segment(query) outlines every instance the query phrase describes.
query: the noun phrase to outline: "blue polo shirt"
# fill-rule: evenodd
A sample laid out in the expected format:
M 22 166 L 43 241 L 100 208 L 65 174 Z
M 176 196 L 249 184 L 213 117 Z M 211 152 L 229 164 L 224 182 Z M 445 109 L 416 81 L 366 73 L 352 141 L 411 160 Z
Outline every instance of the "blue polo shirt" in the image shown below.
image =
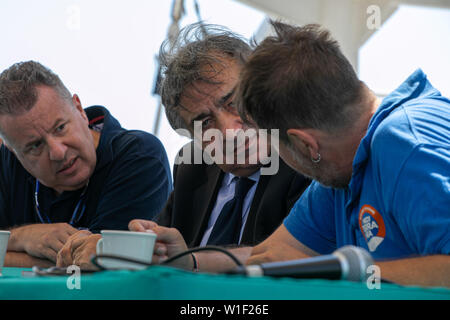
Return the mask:
M 41 219 L 36 210 L 35 201 L 36 179 L 24 169 L 13 153 L 3 146 L 0 150 L 0 229 L 6 229 L 27 224 L 69 222 L 78 203 L 79 207 L 73 227 L 86 228 L 93 232 L 98 232 L 103 229 L 127 230 L 129 221 L 136 218 L 150 220 L 161 211 L 172 189 L 171 175 L 166 153 L 161 143 L 154 135 L 141 131 L 124 129 L 105 107 L 94 106 L 85 109 L 91 126 L 101 131 L 100 141 L 96 151 L 97 155 L 97 163 L 84 195 L 83 190 L 67 191 L 58 196 L 50 189 L 39 183 L 38 200 Z
M 369 123 L 368 129 L 357 150 L 353 163 L 353 173 L 348 189 L 335 189 L 325 187 L 314 181 L 295 205 L 284 223 L 288 231 L 299 241 L 311 249 L 321 254 L 328 254 L 340 247 L 350 244 L 362 247 L 368 250 L 375 259 L 394 258 L 402 258 L 417 255 L 450 254 L 450 100 L 444 97 L 430 84 L 421 70 L 417 70 L 397 89 L 384 99 Z

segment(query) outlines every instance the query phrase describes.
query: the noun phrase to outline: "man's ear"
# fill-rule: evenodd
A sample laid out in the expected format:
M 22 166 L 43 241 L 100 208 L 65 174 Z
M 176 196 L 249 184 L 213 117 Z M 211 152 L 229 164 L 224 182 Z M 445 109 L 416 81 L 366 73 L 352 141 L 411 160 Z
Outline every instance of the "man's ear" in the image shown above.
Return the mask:
M 75 93 L 72 97 L 72 102 L 78 112 L 80 112 L 80 113 L 84 120 L 89 121 L 87 116 L 82 106 L 79 96 L 76 94 Z
M 314 134 L 313 130 L 305 129 L 288 129 L 287 132 L 288 138 L 290 142 L 295 148 L 298 152 L 299 151 L 306 157 L 313 159 L 317 158 L 317 154 L 319 153 L 319 147 L 317 138 Z

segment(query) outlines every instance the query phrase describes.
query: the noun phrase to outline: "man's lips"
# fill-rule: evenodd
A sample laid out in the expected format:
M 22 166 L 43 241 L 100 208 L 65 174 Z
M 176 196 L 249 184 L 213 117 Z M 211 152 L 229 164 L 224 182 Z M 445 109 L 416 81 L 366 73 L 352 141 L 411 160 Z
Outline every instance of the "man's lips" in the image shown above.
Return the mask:
M 73 168 L 74 165 L 77 159 L 77 157 L 74 158 L 70 161 L 66 163 L 63 167 L 63 168 L 56 172 L 59 174 L 60 173 L 67 173 L 69 172 L 71 168 Z

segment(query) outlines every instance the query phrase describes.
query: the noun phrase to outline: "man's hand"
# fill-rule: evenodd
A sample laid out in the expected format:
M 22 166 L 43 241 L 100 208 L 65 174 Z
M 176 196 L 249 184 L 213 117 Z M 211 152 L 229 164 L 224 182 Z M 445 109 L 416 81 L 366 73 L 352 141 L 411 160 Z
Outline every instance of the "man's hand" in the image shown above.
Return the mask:
M 271 236 L 261 243 L 254 247 L 249 258 L 246 263 L 247 265 L 258 264 L 269 262 L 290 260 L 306 258 L 318 255 L 318 254 L 301 243 L 294 238 L 285 227 L 283 223 Z
M 188 250 L 186 243 L 178 230 L 174 228 L 168 228 L 157 225 L 155 222 L 146 220 L 132 220 L 129 224 L 129 230 L 143 232 L 151 230 L 157 234 L 157 237 L 153 257 L 153 263 L 159 263 L 180 253 Z M 227 271 L 236 267 L 235 262 L 226 255 L 221 252 L 207 251 L 209 252 L 199 252 L 195 253 L 200 271 L 214 273 Z M 189 270 L 193 270 L 193 260 L 191 255 L 186 255 L 169 264 L 169 265 Z M 252 247 L 240 247 L 228 250 L 243 263 L 247 260 L 251 252 Z
M 160 263 L 169 258 L 188 249 L 186 243 L 178 230 L 174 228 L 168 228 L 157 225 L 155 222 L 146 220 L 135 219 L 130 222 L 128 228 L 132 231 L 145 232 L 149 230 L 153 231 L 157 236 L 152 261 L 154 263 Z M 193 261 L 191 255 L 187 255 L 178 259 L 169 265 L 191 270 L 193 267 Z
M 290 260 L 308 258 L 305 254 L 297 249 L 283 243 L 279 243 L 275 250 L 271 247 L 265 244 L 261 244 L 254 247 L 249 258 L 246 262 L 247 265 L 252 265 L 280 261 L 285 261 Z
M 58 253 L 64 245 L 70 236 L 79 231 L 66 223 L 55 223 L 53 224 L 33 224 L 20 227 L 10 230 L 11 232 L 10 240 L 8 244 L 8 251 L 25 252 L 32 256 L 39 258 L 47 259 L 53 262 L 56 262 Z
M 102 236 L 98 234 L 93 234 L 85 229 L 74 234 L 67 240 L 65 244 L 62 248 L 58 253 L 56 262 L 58 267 L 66 267 L 72 265 L 76 265 L 81 267 L 81 269 L 96 269 L 91 263 L 91 259 L 92 255 L 96 254 L 96 245 L 98 241 Z

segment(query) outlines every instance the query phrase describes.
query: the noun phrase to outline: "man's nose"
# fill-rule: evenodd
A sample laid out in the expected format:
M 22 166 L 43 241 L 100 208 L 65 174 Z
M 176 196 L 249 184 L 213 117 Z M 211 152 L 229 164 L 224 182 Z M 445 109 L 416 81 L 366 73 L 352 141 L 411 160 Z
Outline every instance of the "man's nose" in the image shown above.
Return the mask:
M 65 159 L 65 155 L 67 150 L 67 147 L 61 140 L 57 139 L 48 139 L 47 141 L 49 152 L 49 156 L 50 160 L 55 161 L 62 161 Z
M 232 114 L 227 112 L 223 112 L 221 116 L 219 127 L 219 129 L 225 137 L 227 129 L 228 130 L 236 130 L 243 129 L 243 123 L 241 118 L 237 115 Z

